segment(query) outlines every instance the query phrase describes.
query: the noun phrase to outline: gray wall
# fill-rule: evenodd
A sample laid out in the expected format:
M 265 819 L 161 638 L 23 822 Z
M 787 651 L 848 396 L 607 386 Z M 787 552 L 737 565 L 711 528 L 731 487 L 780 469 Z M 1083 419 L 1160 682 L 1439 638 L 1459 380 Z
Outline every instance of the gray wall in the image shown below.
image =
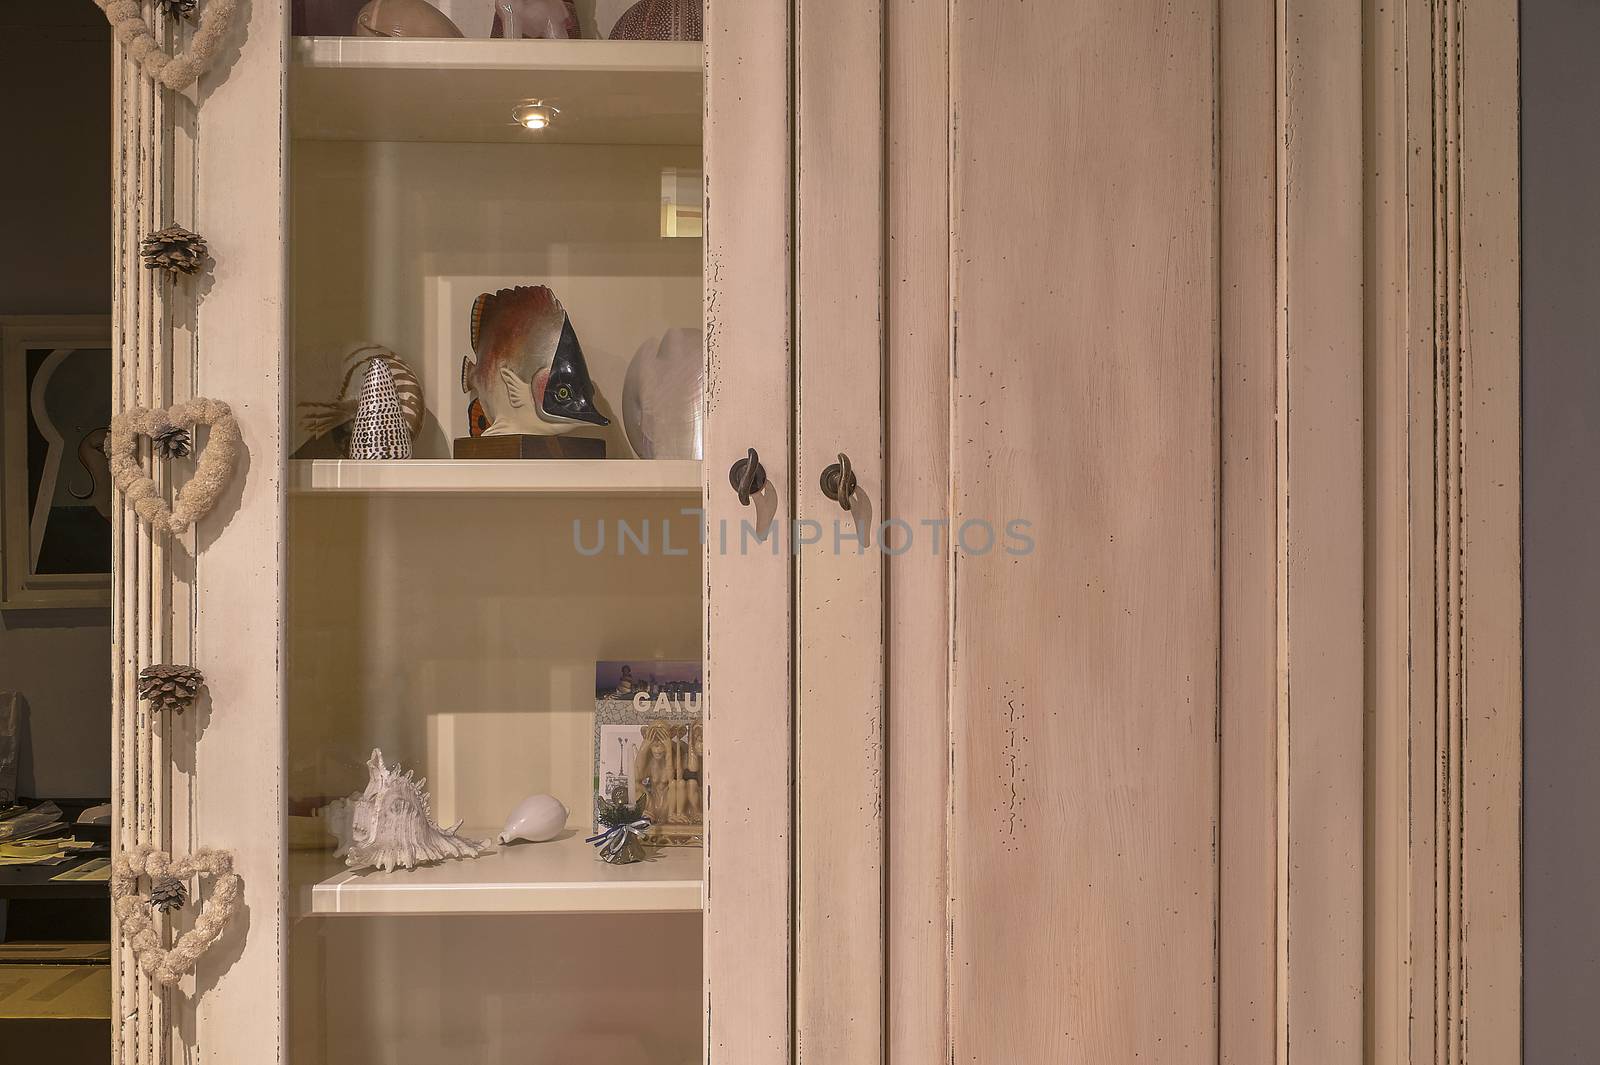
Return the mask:
M 110 35 L 106 20 L 90 0 L 0 0 L 0 122 L 5 146 L 0 167 L 0 212 L 5 240 L 0 241 L 0 314 L 104 314 L 110 311 L 111 280 L 110 157 Z M 19 690 L 29 701 L 29 721 L 19 783 L 22 794 L 63 797 L 107 795 L 110 788 L 110 643 L 109 610 L 0 611 L 0 690 Z
M 1600 61 L 1600 4 L 1593 0 L 1526 0 L 1522 5 L 1522 162 L 1524 418 L 1525 798 L 1524 816 L 1525 1065 L 1592 1065 L 1600 1060 L 1600 714 L 1600 446 Z

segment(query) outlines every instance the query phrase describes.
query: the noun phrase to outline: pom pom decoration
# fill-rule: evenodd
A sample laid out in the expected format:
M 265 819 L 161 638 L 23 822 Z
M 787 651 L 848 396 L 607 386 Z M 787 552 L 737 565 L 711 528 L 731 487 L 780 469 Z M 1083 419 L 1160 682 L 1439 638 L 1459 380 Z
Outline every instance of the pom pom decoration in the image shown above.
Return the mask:
M 124 46 L 129 57 L 138 63 L 147 75 L 168 89 L 180 91 L 192 84 L 214 63 L 222 48 L 223 41 L 237 20 L 244 0 L 209 0 L 187 51 L 172 55 L 164 51 L 141 11 L 139 0 L 93 0 L 106 16 L 114 33 Z
M 145 237 L 140 243 L 141 262 L 147 269 L 162 270 L 174 277 L 179 274 L 191 275 L 197 273 L 203 266 L 207 251 L 205 238 L 174 223 Z
M 131 406 L 113 418 L 106 448 L 113 483 L 142 520 L 178 536 L 210 511 L 220 499 L 233 469 L 241 442 L 239 426 L 227 403 L 198 397 L 160 410 Z M 139 435 L 153 437 L 173 427 L 190 424 L 210 426 L 209 440 L 199 459 L 194 477 L 182 487 L 170 509 L 151 479 L 139 465 L 137 453 Z
M 131 948 L 138 968 L 158 984 L 170 986 L 194 970 L 200 957 L 219 940 L 238 907 L 242 891 L 242 880 L 233 870 L 233 858 L 229 852 L 205 848 L 175 860 L 170 854 L 147 846 L 135 846 L 115 856 L 110 887 L 114 914 L 122 937 Z M 149 901 L 139 892 L 138 882 L 142 875 L 159 887 L 169 881 L 187 882 L 191 877 L 210 878 L 214 884 L 191 928 L 178 937 L 170 949 L 162 947 L 155 925 L 154 891 Z
M 182 713 L 192 705 L 204 680 L 202 672 L 192 667 L 161 664 L 147 666 L 138 676 L 138 695 L 140 699 L 149 701 L 154 712 L 171 711 Z

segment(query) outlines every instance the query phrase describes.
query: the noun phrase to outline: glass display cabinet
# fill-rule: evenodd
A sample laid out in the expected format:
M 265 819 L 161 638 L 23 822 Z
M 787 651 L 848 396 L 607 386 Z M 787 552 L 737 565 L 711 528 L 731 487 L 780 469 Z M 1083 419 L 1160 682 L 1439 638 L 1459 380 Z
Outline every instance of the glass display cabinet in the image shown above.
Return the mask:
M 298 415 L 288 462 L 286 801 L 289 820 L 288 1013 L 291 1062 L 576 1061 L 694 1062 L 700 1058 L 702 865 L 699 805 L 671 812 L 696 832 L 635 865 L 601 863 L 592 844 L 596 794 L 633 777 L 641 730 L 598 738 L 596 664 L 629 660 L 650 703 L 672 686 L 653 664 L 692 662 L 694 700 L 665 710 L 674 765 L 691 755 L 702 647 L 699 418 L 703 76 L 700 41 L 293 38 L 288 85 L 292 398 Z M 388 871 L 351 869 L 328 849 L 329 803 L 366 789 L 374 749 L 425 779 L 435 821 L 492 846 L 486 854 Z M 376 343 L 421 393 L 411 459 L 346 459 L 353 421 L 318 437 L 303 422 L 358 397 Z M 537 345 L 565 313 L 602 425 L 549 416 L 560 370 L 549 366 L 557 344 Z M 493 843 L 519 802 L 547 793 L 570 813 L 553 841 Z M 497 442 L 566 445 L 579 438 L 601 442 L 605 458 L 467 458 Z M 670 330 L 686 335 L 692 381 L 660 380 L 657 350 Z M 540 406 L 531 421 L 507 406 L 506 373 Z M 527 430 L 578 430 L 562 436 L 510 434 L 489 415 Z M 650 795 L 666 828 L 666 781 Z

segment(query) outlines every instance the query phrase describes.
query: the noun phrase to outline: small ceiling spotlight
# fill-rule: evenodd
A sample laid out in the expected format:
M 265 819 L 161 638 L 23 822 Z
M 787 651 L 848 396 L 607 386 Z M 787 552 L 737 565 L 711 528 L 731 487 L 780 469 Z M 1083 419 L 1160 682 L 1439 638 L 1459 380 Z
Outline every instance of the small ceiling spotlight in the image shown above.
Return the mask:
M 515 121 L 524 128 L 535 131 L 544 129 L 551 125 L 558 113 L 558 109 L 536 100 L 526 102 L 514 108 L 512 114 Z

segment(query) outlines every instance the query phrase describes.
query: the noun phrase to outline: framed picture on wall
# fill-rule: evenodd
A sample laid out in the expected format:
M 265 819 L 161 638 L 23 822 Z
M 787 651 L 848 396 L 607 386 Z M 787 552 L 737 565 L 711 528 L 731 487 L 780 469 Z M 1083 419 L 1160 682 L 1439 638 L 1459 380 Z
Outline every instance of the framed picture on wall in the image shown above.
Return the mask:
M 111 523 L 113 496 L 103 445 L 111 417 L 112 362 L 111 323 L 108 316 L 28 317 L 0 317 L 0 407 L 4 428 L 0 443 L 0 608 L 100 607 L 110 603 L 112 550 Z

